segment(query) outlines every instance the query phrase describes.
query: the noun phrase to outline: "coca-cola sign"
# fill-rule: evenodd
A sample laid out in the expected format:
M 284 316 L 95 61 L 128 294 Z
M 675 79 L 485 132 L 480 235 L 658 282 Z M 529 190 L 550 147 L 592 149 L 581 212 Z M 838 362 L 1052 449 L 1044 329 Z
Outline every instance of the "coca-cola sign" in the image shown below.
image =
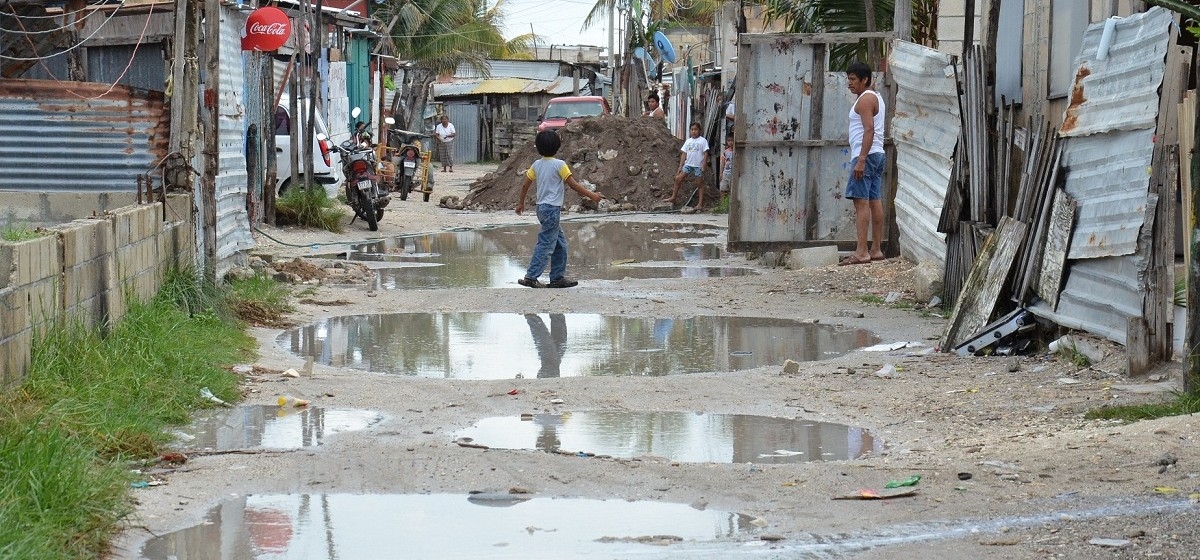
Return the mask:
M 242 37 L 242 50 L 275 51 L 285 43 L 291 35 L 292 27 L 290 19 L 282 10 L 274 7 L 263 7 L 254 11 L 249 15 Z

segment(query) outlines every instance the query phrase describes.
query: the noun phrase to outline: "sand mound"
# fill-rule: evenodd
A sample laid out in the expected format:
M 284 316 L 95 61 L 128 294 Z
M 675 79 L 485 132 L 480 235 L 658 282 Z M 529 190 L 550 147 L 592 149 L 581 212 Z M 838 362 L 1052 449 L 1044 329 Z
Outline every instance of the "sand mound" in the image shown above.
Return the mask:
M 655 119 L 602 116 L 572 122 L 559 131 L 563 146 L 556 155 L 568 163 L 578 181 L 591 183 L 607 199 L 614 199 L 622 210 L 651 210 L 664 198 L 670 195 L 678 165 L 682 140 L 673 136 L 662 122 Z M 516 205 L 525 171 L 539 155 L 531 142 L 501 164 L 497 171 L 486 175 L 471 184 L 471 190 L 462 203 L 467 208 L 477 210 L 511 209 Z M 565 209 L 581 204 L 582 198 L 568 188 L 564 204 Z M 526 206 L 533 204 L 533 187 Z M 717 157 L 716 152 L 710 152 L 710 157 Z

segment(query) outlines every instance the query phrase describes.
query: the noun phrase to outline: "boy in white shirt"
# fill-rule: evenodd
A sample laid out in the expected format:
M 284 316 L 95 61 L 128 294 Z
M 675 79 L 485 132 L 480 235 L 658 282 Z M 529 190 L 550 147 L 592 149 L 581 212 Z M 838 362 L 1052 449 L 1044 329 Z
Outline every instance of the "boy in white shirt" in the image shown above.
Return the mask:
M 704 205 L 705 191 L 703 177 L 704 169 L 708 167 L 709 147 L 708 140 L 701 135 L 700 123 L 692 122 L 689 128 L 690 135 L 681 148 L 680 165 L 671 196 L 663 201 L 673 204 L 678 201 L 678 194 L 683 181 L 690 176 L 697 186 L 699 194 L 699 203 L 696 209 L 702 209 Z
M 560 225 L 560 215 L 567 186 L 582 196 L 596 202 L 601 200 L 601 194 L 589 190 L 576 181 L 565 161 L 554 157 L 561 146 L 561 141 L 555 131 L 542 131 L 535 138 L 535 145 L 542 158 L 534 162 L 527 171 L 515 212 L 520 215 L 525 207 L 525 202 L 530 186 L 536 182 L 536 213 L 541 226 L 530 264 L 525 276 L 518 280 L 518 284 L 532 288 L 568 288 L 576 286 L 578 282 L 565 277 L 568 247 L 566 237 Z M 542 284 L 538 279 L 546 266 L 548 259 L 550 267 L 550 284 Z

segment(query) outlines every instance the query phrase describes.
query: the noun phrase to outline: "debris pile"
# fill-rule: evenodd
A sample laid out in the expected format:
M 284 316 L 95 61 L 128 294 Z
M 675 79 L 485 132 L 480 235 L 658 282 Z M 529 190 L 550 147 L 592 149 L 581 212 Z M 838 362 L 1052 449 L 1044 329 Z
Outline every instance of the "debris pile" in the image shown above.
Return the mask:
M 679 161 L 682 140 L 674 137 L 662 122 L 656 119 L 601 116 L 574 121 L 558 131 L 563 142 L 557 157 L 567 162 L 578 181 L 597 190 L 607 199 L 615 200 L 615 204 L 601 205 L 604 210 L 652 210 L 670 195 Z M 531 141 L 502 163 L 497 170 L 472 183 L 470 192 L 462 202 L 463 207 L 474 210 L 496 210 L 511 209 L 516 206 L 526 170 L 532 162 L 541 157 Z M 581 197 L 568 189 L 563 207 L 576 211 L 584 207 Z M 533 187 L 526 206 L 533 205 Z M 715 151 L 710 151 L 710 158 L 719 156 Z M 689 189 L 680 195 L 686 197 Z

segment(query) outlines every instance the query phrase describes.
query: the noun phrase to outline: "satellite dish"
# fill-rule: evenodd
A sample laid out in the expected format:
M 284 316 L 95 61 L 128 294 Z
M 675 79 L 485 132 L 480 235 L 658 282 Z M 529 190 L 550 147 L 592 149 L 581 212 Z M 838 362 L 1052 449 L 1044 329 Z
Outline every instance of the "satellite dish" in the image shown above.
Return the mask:
M 660 31 L 656 31 L 653 37 L 654 48 L 658 51 L 667 62 L 672 63 L 676 63 L 676 55 L 673 46 L 665 34 Z

